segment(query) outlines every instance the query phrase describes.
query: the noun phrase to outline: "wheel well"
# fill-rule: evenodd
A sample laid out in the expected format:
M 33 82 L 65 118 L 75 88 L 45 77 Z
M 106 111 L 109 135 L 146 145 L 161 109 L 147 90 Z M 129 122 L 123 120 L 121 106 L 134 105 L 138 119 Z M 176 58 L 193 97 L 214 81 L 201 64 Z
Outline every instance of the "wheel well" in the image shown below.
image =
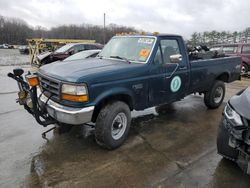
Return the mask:
M 244 64 L 247 66 L 248 69 L 250 66 L 250 65 L 244 61 L 241 63 Z
M 114 95 L 107 97 L 102 100 L 96 105 L 92 116 L 92 120 L 90 121 L 95 122 L 99 113 L 103 106 L 104 106 L 110 102 L 113 101 L 122 101 L 128 105 L 131 111 L 134 109 L 133 101 L 131 97 L 128 95 L 124 94 L 120 94 L 118 95 Z
M 216 80 L 220 80 L 225 82 L 229 82 L 229 74 L 228 73 L 224 73 L 220 75 L 216 78 Z

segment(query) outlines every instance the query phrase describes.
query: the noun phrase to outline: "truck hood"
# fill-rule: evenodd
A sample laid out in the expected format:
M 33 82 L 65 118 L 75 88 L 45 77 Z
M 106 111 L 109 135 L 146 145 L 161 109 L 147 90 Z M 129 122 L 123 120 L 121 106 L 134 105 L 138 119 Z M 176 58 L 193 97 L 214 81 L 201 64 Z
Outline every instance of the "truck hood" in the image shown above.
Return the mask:
M 127 78 L 132 76 L 130 74 L 137 74 L 142 71 L 138 71 L 138 67 L 145 67 L 145 64 L 133 63 L 127 63 L 127 62 L 114 59 L 108 59 L 91 58 L 85 59 L 68 61 L 62 62 L 55 62 L 41 67 L 38 72 L 45 75 L 64 81 L 78 83 L 90 81 L 95 83 L 108 81 Z
M 230 99 L 230 103 L 237 113 L 238 113 L 245 118 L 249 120 L 250 120 L 250 87 L 249 87 L 239 95 L 234 96 Z

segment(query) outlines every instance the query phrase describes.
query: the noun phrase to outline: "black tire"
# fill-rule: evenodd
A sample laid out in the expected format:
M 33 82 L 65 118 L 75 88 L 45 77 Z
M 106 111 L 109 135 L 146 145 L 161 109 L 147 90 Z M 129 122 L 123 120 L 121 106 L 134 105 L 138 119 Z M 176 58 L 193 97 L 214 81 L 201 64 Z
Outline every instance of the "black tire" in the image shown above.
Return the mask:
M 246 63 L 242 63 L 241 72 L 242 73 L 247 73 L 249 70 L 249 68 L 247 64 Z
M 219 107 L 223 101 L 224 100 L 225 92 L 225 85 L 223 81 L 217 80 L 216 80 L 214 84 L 209 91 L 206 92 L 204 96 L 204 102 L 207 107 L 211 109 L 214 109 Z M 218 97 L 219 93 L 220 94 L 221 97 Z M 220 91 L 223 93 L 220 93 L 218 92 Z M 217 99 L 219 100 L 216 100 Z
M 233 148 L 228 145 L 229 143 L 229 134 L 228 130 L 224 127 L 222 120 L 221 122 L 218 129 L 217 138 L 217 149 L 218 153 L 224 157 L 224 158 L 229 159 L 235 161 L 238 157 L 239 151 L 234 148 Z
M 95 138 L 97 143 L 101 146 L 108 149 L 114 149 L 118 147 L 123 144 L 123 143 L 126 139 L 130 128 L 131 118 L 131 113 L 129 108 L 127 104 L 123 102 L 119 101 L 113 101 L 102 108 L 98 115 L 96 122 L 95 129 Z M 113 135 L 112 133 L 112 129 L 115 125 L 116 124 L 112 122 L 114 122 L 116 117 L 118 116 L 122 119 L 120 116 L 122 115 L 123 119 L 124 119 L 126 115 L 126 126 L 125 126 L 120 129 L 124 130 L 119 133 L 118 134 L 122 135 L 119 137 L 117 135 Z M 117 136 L 117 138 L 113 137 Z M 118 127 L 117 130 L 119 129 Z

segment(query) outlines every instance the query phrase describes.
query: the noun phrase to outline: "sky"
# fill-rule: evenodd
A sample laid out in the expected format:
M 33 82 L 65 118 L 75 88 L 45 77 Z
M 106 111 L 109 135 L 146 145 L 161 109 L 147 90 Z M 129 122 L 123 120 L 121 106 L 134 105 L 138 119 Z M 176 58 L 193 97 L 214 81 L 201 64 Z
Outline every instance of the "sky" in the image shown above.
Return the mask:
M 134 27 L 136 29 L 150 32 L 154 32 L 178 34 L 188 37 L 194 32 L 199 32 L 215 30 L 220 31 L 240 31 L 250 26 L 250 0 L 108 0 L 22 0 L 0 0 L 0 15 L 10 17 L 14 17 L 22 19 L 32 26 L 40 26 L 49 28 L 65 24 L 84 24 L 103 25 L 103 14 L 106 13 L 106 24 L 114 24 Z

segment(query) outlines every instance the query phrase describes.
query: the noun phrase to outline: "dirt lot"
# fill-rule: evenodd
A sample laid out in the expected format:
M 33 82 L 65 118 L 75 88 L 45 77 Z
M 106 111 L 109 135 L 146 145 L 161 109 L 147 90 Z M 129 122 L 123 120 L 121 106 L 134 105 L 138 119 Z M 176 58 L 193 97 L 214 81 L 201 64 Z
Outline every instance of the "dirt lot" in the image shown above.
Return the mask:
M 179 102 L 175 103 L 172 107 L 158 114 L 154 108 L 141 112 L 133 112 L 134 117 L 129 137 L 125 144 L 117 150 L 111 151 L 104 150 L 97 146 L 92 135 L 82 127 L 77 127 L 68 134 L 60 135 L 56 132 L 50 133 L 48 142 L 41 138 L 41 132 L 47 130 L 37 124 L 33 118 L 15 103 L 17 87 L 15 82 L 5 76 L 14 66 L 0 66 L 0 123 L 1 127 L 0 136 L 0 187 L 116 187 L 230 187 L 250 187 L 250 178 L 242 173 L 240 169 L 233 163 L 224 159 L 216 153 L 216 134 L 222 111 L 225 103 L 217 110 L 208 110 L 203 103 L 202 96 L 192 95 Z M 227 93 L 225 101 L 239 90 L 250 84 L 250 79 L 227 84 Z M 27 71 L 29 66 L 23 66 Z

